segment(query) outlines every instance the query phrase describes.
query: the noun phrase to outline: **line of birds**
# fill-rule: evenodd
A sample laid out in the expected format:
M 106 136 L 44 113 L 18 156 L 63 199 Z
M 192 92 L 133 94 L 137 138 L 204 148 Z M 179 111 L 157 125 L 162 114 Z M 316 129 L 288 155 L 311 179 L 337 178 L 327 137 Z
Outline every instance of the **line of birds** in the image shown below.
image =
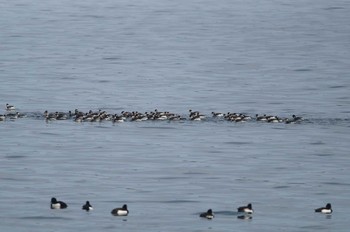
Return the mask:
M 252 208 L 252 204 L 250 202 L 249 204 L 245 206 L 241 206 L 237 208 L 237 212 L 242 213 L 246 213 L 243 215 L 239 215 L 238 218 L 241 219 L 250 219 L 252 218 L 251 215 L 254 211 Z M 314 210 L 316 213 L 331 214 L 333 211 L 330 203 L 327 203 L 325 207 L 321 207 Z M 214 218 L 214 214 L 212 210 L 213 209 L 208 209 L 207 211 L 200 214 L 199 216 L 203 218 L 209 219 L 213 219 Z
M 261 115 L 257 114 L 253 117 L 243 113 L 235 113 L 229 112 L 225 113 L 215 112 L 211 112 L 211 117 L 206 116 L 198 111 L 189 110 L 188 117 L 166 111 L 159 111 L 156 109 L 153 111 L 143 113 L 136 111 L 123 111 L 119 114 L 112 114 L 102 110 L 94 111 L 90 110 L 87 112 L 82 112 L 75 108 L 74 112 L 70 111 L 66 112 L 48 112 L 47 110 L 43 113 L 42 117 L 48 121 L 73 119 L 76 122 L 92 122 L 111 121 L 114 123 L 118 123 L 128 121 L 137 121 L 158 120 L 162 121 L 166 120 L 171 121 L 184 121 L 182 120 L 199 121 L 209 118 L 214 118 L 234 122 L 244 122 L 253 120 L 262 122 L 275 123 L 300 123 L 304 118 L 294 115 L 288 118 L 284 118 L 273 115 Z M 3 121 L 7 118 L 14 119 L 26 116 L 15 111 L 16 109 L 14 106 L 7 103 L 6 108 L 7 114 L 0 115 L 0 121 Z
M 5 108 L 7 112 L 6 114 L 0 114 L 0 121 L 4 121 L 6 118 L 11 119 L 11 120 L 16 119 L 21 116 L 24 116 L 19 113 L 20 112 L 15 112 L 16 108 L 12 105 L 10 105 L 7 103 Z
M 126 204 L 119 208 L 114 208 L 111 212 L 112 215 L 117 216 L 127 216 L 129 212 L 129 211 Z M 54 196 L 51 200 L 50 208 L 53 209 L 64 209 L 68 207 L 68 206 L 65 202 L 61 201 L 58 201 Z M 82 206 L 82 210 L 89 211 L 93 210 L 93 208 L 89 201 L 85 201 L 87 202 Z
M 243 219 L 251 219 L 251 215 L 254 211 L 251 203 L 250 203 L 245 206 L 241 206 L 237 208 L 237 212 L 245 214 L 243 215 L 238 216 L 238 218 Z M 127 216 L 129 213 L 129 211 L 126 204 L 119 208 L 114 208 L 111 212 L 112 215 L 117 216 Z M 65 202 L 61 201 L 56 201 L 58 200 L 55 197 L 51 198 L 51 203 L 50 208 L 53 209 L 64 209 L 68 207 L 68 206 Z M 325 207 L 321 207 L 314 210 L 316 213 L 331 214 L 333 211 L 330 203 L 327 203 Z M 215 217 L 212 209 L 208 209 L 206 212 L 200 213 L 199 217 L 205 218 L 208 219 L 212 219 Z M 87 202 L 82 206 L 82 210 L 89 211 L 93 210 L 93 208 L 89 201 L 85 201 Z

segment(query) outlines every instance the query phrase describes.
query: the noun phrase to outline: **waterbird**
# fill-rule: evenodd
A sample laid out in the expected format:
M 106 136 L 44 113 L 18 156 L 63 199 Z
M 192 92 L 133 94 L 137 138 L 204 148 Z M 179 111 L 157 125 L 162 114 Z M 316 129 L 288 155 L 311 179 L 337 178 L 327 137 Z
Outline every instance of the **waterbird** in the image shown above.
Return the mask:
M 225 115 L 223 113 L 217 112 L 212 112 L 213 117 L 222 117 Z
M 127 206 L 125 203 L 122 208 L 116 208 L 111 211 L 111 214 L 115 216 L 127 216 L 129 212 L 128 208 L 127 210 Z
M 315 212 L 327 214 L 331 214 L 333 211 L 330 203 L 327 203 L 325 207 L 323 207 L 315 209 Z
M 55 114 L 57 113 L 50 113 L 46 110 L 43 115 L 44 115 L 45 119 L 48 120 L 56 120 L 57 115 Z
M 52 199 L 51 197 L 51 203 L 50 208 L 53 209 L 63 209 L 68 207 L 66 203 L 61 201 L 57 201 L 57 199 L 53 197 Z
M 298 116 L 297 116 L 293 114 L 292 117 L 294 120 L 295 121 L 301 121 L 302 119 L 302 117 Z
M 262 116 L 258 116 L 260 115 L 256 114 L 256 120 L 259 121 L 267 121 L 267 116 L 265 114 Z
M 7 102 L 6 106 L 6 110 L 10 111 L 11 110 L 15 110 L 15 107 L 13 105 L 9 105 Z
M 213 215 L 212 209 L 208 209 L 207 212 L 204 212 L 199 215 L 201 217 L 209 219 L 213 219 L 214 217 L 214 213 Z
M 242 212 L 252 214 L 254 212 L 252 208 L 252 204 L 250 203 L 246 206 L 241 206 L 237 208 L 238 212 Z
M 84 210 L 88 211 L 93 210 L 93 208 L 90 203 L 89 201 L 86 201 L 85 205 L 82 206 L 82 210 Z

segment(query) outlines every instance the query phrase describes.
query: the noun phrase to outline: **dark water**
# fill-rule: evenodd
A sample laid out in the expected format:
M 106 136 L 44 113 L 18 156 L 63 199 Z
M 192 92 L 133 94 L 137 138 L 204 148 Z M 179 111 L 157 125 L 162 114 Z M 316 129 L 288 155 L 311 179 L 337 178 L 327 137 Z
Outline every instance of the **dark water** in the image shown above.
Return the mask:
M 181 231 L 348 231 L 348 222 L 350 180 L 349 140 L 350 86 L 349 71 L 350 49 L 349 1 L 266 1 L 262 3 L 254 1 L 73 1 L 53 1 L 40 3 L 25 0 L 2 2 L 0 10 L 0 103 L 5 114 L 5 103 L 13 104 L 28 117 L 0 121 L 0 231 L 116 231 Z M 209 116 L 212 111 L 270 114 L 289 117 L 293 114 L 303 116 L 305 120 L 298 124 L 246 122 L 234 123 L 221 120 L 170 122 L 166 121 L 79 123 L 69 120 L 47 122 L 41 117 L 44 111 L 67 111 L 77 109 L 84 111 L 102 109 L 109 112 L 162 110 L 187 115 L 189 109 L 198 110 Z M 237 218 L 236 208 L 249 202 L 253 203 L 254 213 L 251 219 L 243 220 Z M 49 210 L 49 203 L 51 196 L 67 202 L 69 206 L 67 210 Z M 112 216 L 109 211 L 126 203 L 130 210 L 129 216 L 122 218 Z M 328 202 L 332 203 L 334 213 L 328 216 L 313 213 L 313 209 L 323 206 Z M 198 214 L 212 207 L 216 217 L 211 221 L 199 219 Z M 95 208 L 87 214 L 80 209 L 87 199 Z

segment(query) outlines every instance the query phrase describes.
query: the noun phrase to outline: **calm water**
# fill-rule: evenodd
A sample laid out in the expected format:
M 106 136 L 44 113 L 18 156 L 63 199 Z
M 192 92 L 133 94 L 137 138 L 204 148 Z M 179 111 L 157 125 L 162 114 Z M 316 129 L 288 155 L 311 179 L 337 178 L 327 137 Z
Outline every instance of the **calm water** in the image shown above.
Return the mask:
M 350 32 L 349 15 L 350 5 L 349 1 L 267 1 L 263 3 L 248 0 L 144 1 L 53 1 L 38 3 L 26 0 L 0 2 L 0 94 L 1 114 L 5 113 L 5 103 L 14 104 L 19 112 L 26 113 L 28 117 L 0 122 L 0 231 L 142 231 L 348 231 L 350 176 L 349 138 L 350 120 Z M 235 123 L 218 120 L 173 122 L 159 121 L 112 123 L 76 123 L 71 120 L 47 122 L 33 116 L 46 111 L 66 111 L 77 109 L 84 111 L 100 109 L 119 114 L 122 110 L 146 112 L 156 109 L 187 115 L 189 109 L 198 110 L 207 115 L 213 111 L 270 114 L 289 117 L 294 113 L 307 119 L 299 124 L 275 124 L 254 122 Z M 251 220 L 237 220 L 236 207 L 251 202 L 255 211 Z M 51 196 L 67 202 L 69 206 L 67 210 L 49 210 L 49 203 Z M 127 203 L 131 213 L 126 218 L 112 217 L 110 211 Z M 312 209 L 323 206 L 329 201 L 335 210 L 331 216 L 315 214 Z M 202 220 L 197 215 L 211 207 L 216 215 L 213 221 Z M 92 212 L 86 213 L 80 209 L 87 199 L 95 207 Z

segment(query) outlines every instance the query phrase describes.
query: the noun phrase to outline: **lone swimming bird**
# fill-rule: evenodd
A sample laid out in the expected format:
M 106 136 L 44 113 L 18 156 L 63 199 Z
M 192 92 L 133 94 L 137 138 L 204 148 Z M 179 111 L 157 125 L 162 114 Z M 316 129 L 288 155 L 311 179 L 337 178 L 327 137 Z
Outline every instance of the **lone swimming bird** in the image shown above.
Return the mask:
M 241 206 L 237 208 L 238 212 L 242 212 L 252 214 L 254 212 L 252 208 L 252 204 L 250 203 L 246 206 Z
M 315 209 L 315 212 L 327 214 L 331 214 L 333 210 L 332 211 L 331 204 L 329 203 L 327 203 L 326 207 L 323 207 Z
M 51 206 L 50 204 L 51 209 L 63 209 L 68 207 L 67 204 L 61 201 L 57 201 L 57 199 L 55 198 L 51 198 Z
M 82 210 L 84 210 L 88 211 L 93 210 L 93 208 L 88 200 L 87 202 L 86 200 L 86 204 L 82 206 Z
M 214 213 L 213 215 L 212 209 L 208 209 L 207 212 L 201 213 L 200 216 L 201 217 L 209 219 L 213 219 L 214 217 Z
M 111 211 L 111 215 L 112 214 L 115 216 L 127 216 L 129 212 L 127 208 L 127 206 L 125 203 L 122 208 L 116 208 Z

